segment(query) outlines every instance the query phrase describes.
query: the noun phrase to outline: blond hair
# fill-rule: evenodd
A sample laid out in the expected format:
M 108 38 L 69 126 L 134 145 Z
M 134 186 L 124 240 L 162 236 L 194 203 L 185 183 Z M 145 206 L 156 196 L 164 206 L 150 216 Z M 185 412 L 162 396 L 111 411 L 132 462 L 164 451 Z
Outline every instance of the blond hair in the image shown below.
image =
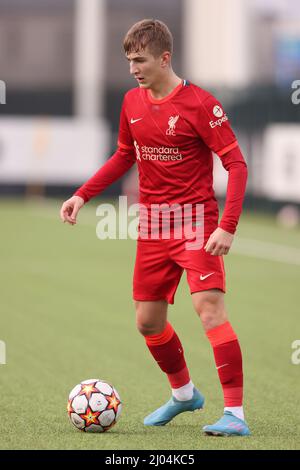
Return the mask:
M 139 52 L 148 48 L 149 52 L 157 57 L 166 51 L 172 53 L 173 49 L 173 37 L 168 27 L 162 21 L 153 19 L 144 19 L 134 24 L 129 30 L 125 36 L 123 43 L 123 46 L 126 54 L 134 52 Z

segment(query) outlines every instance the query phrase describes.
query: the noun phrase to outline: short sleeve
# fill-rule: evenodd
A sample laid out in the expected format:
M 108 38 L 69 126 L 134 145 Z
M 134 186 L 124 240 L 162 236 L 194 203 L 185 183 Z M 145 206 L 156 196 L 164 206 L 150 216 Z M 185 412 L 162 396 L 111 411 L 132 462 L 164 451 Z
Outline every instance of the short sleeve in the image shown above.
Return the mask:
M 121 149 L 126 150 L 130 150 L 134 149 L 134 145 L 132 136 L 130 130 L 128 121 L 126 113 L 126 97 L 125 97 L 122 105 L 120 117 L 119 131 L 118 140 L 118 145 Z
M 205 143 L 212 151 L 220 156 L 220 157 L 229 151 L 238 146 L 238 143 L 235 135 L 231 128 L 229 120 L 227 115 L 219 101 L 213 96 L 207 93 L 203 101 L 196 91 L 199 106 L 196 125 L 195 125 L 197 133 Z

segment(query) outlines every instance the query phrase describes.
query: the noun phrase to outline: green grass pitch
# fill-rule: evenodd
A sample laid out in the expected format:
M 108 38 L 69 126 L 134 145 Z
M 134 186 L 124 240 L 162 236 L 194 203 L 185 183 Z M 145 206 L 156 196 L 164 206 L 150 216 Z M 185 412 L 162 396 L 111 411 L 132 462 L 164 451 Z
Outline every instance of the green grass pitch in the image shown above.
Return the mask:
M 245 242 L 241 250 L 234 250 L 226 259 L 228 293 L 225 299 L 230 319 L 239 337 L 243 352 L 244 362 L 246 419 L 252 432 L 249 438 L 219 438 L 203 436 L 201 429 L 203 425 L 216 421 L 221 415 L 223 404 L 212 352 L 198 319 L 193 311 L 190 296 L 184 274 L 175 299 L 175 305 L 170 307 L 169 318 L 182 341 L 193 381 L 207 398 L 204 411 L 180 415 L 166 427 L 150 428 L 143 426 L 143 417 L 169 399 L 168 383 L 146 350 L 143 339 L 136 330 L 133 303 L 131 299 L 131 282 L 135 252 L 135 242 L 131 240 L 99 241 L 95 231 L 97 220 L 94 206 L 88 205 L 80 213 L 78 226 L 72 227 L 61 223 L 58 217 L 61 201 L 35 203 L 1 200 L 0 205 L 1 229 L 0 285 L 1 293 L 0 340 L 6 343 L 6 365 L 0 365 L 0 449 L 295 449 L 300 449 L 299 394 L 300 386 L 300 365 L 291 364 L 292 342 L 300 337 L 299 316 L 300 294 L 300 243 L 299 230 L 280 229 L 271 217 L 243 214 L 237 235 Z M 119 392 L 124 404 L 120 420 L 108 433 L 98 435 L 78 432 L 69 421 L 66 410 L 68 392 L 80 381 L 95 377 L 113 383 Z M 272 244 L 266 260 L 261 247 L 259 257 L 247 246 L 253 239 Z M 284 253 L 291 253 L 296 263 L 285 261 Z M 281 250 L 284 258 L 280 261 L 275 259 Z

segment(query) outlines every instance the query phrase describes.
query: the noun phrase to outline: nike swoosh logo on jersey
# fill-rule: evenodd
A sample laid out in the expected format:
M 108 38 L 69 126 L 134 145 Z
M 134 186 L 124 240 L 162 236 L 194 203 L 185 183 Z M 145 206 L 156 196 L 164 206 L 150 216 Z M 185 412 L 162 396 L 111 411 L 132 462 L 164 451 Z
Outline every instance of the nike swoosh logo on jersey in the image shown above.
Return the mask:
M 202 281 L 209 277 L 210 276 L 214 274 L 214 272 L 213 272 L 211 273 L 210 273 L 204 276 L 201 274 L 200 277 L 201 282 Z
M 136 119 L 131 118 L 130 123 L 133 124 L 143 119 L 144 118 L 140 118 Z

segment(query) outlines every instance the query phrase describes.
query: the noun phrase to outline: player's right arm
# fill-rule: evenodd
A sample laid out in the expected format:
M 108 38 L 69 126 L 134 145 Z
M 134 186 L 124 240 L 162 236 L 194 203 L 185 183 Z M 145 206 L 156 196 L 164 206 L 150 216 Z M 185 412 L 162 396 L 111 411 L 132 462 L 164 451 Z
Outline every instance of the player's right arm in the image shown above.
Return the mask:
M 72 197 L 63 203 L 60 214 L 62 220 L 73 225 L 75 224 L 77 215 L 82 206 L 86 203 L 93 197 L 100 194 L 105 189 L 128 171 L 135 163 L 135 158 L 133 141 L 128 123 L 125 107 L 125 98 L 122 107 L 120 118 L 118 145 L 118 149 L 108 161 L 86 182 L 78 189 Z

